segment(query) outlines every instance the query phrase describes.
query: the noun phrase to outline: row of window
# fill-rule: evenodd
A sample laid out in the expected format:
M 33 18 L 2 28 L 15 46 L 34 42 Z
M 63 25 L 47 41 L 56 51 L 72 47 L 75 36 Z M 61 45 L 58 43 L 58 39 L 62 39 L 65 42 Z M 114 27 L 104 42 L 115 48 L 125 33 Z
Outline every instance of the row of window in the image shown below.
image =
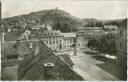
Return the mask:
M 64 39 L 64 43 L 74 43 L 73 39 L 75 38 L 67 38 L 69 39 Z
M 44 43 L 48 44 L 46 45 L 57 44 L 61 44 L 62 42 L 62 40 L 56 40 L 54 41 L 44 41 Z
M 57 44 L 56 46 L 49 46 L 50 49 L 55 50 L 60 50 L 60 48 Z M 74 48 L 72 46 L 74 45 L 71 44 L 69 45 L 64 45 L 63 48 L 64 49 Z
M 47 38 L 43 38 L 43 40 L 54 40 L 52 41 L 57 40 L 61 40 L 63 38 L 61 37 L 49 37 Z
M 64 49 L 71 48 L 72 48 L 73 44 L 69 45 L 64 45 L 63 47 Z
M 50 49 L 55 50 L 60 50 L 60 47 L 58 46 L 49 46 Z

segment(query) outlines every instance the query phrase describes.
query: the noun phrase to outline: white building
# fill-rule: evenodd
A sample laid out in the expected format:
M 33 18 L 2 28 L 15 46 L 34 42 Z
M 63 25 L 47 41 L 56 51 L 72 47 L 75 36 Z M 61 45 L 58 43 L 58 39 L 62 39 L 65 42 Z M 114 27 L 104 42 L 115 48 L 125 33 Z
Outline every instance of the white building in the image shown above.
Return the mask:
M 63 37 L 64 35 L 63 40 L 63 50 L 71 50 L 72 49 L 74 44 L 74 40 L 76 37 L 76 33 L 62 33 Z
M 113 30 L 114 29 L 115 30 L 119 28 L 115 25 L 104 25 L 103 29 L 104 27 L 104 29 Z

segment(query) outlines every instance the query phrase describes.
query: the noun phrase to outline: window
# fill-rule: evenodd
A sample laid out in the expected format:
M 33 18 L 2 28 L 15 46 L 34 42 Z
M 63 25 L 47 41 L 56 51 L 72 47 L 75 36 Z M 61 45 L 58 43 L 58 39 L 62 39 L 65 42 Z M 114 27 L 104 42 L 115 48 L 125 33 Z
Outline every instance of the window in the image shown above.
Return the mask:
M 55 41 L 53 41 L 53 44 L 55 44 Z
M 64 43 L 66 43 L 66 40 L 64 38 Z
M 66 45 L 64 45 L 64 48 L 66 48 Z
M 68 39 L 68 43 L 70 43 L 70 39 Z
M 72 39 L 70 39 L 70 43 L 72 43 Z
M 61 44 L 61 39 L 60 42 Z
M 58 40 L 56 40 L 56 44 L 58 44 Z
M 24 56 L 22 55 L 20 55 L 18 59 L 19 60 L 23 60 Z
M 48 43 L 51 44 L 53 42 L 51 41 Z
M 49 44 L 48 40 L 47 43 L 48 44 Z

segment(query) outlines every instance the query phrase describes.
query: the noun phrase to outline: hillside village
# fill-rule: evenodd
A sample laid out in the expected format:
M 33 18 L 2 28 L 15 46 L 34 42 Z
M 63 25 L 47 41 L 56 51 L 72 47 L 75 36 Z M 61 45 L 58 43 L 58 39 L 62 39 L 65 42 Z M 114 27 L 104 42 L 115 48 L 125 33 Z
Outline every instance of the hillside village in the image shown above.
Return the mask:
M 91 21 L 94 19 L 81 19 L 73 16 L 69 13 L 63 10 L 57 9 L 56 7 L 56 9 L 37 11 L 39 12 L 33 12 L 29 14 L 26 14 L 2 19 L 2 27 L 1 40 L 2 38 L 1 48 L 2 54 L 1 52 L 2 70 L 2 75 L 3 73 L 2 79 L 5 80 L 88 80 L 87 78 L 91 78 L 89 80 L 97 80 L 95 79 L 102 80 L 97 77 L 91 76 L 94 74 L 92 73 L 88 74 L 87 75 L 85 71 L 84 74 L 74 68 L 79 67 L 78 65 L 77 67 L 78 62 L 77 61 L 85 62 L 84 59 L 79 59 L 79 56 L 83 56 L 83 51 L 87 54 L 88 51 L 94 55 L 104 53 L 108 54 L 109 58 L 105 56 L 102 55 L 101 57 L 105 57 L 105 61 L 113 62 L 120 65 L 122 67 L 119 69 L 115 67 L 115 70 L 120 70 L 120 71 L 121 75 L 117 74 L 115 76 L 111 76 L 105 72 L 104 73 L 109 76 L 106 76 L 105 80 L 125 80 L 125 71 L 122 72 L 120 69 L 125 69 L 127 67 L 123 64 L 126 62 L 125 58 L 127 58 L 125 54 L 121 57 L 122 51 L 120 51 L 121 47 L 121 46 L 117 45 L 120 43 L 124 43 L 124 47 L 126 42 L 125 40 L 126 36 L 125 36 L 127 23 L 127 19 L 115 20 L 108 21 L 106 20 L 108 22 L 102 22 L 102 20 L 95 21 Z M 105 35 L 109 35 L 109 34 L 113 37 L 117 37 L 115 38 L 117 39 L 111 40 L 116 42 L 117 52 L 114 53 L 114 59 L 109 57 L 113 57 L 113 55 L 109 55 L 111 51 L 107 52 L 101 51 L 97 45 L 93 46 L 95 42 Z M 7 75 L 10 70 L 13 70 L 13 74 Z M 83 71 L 84 68 L 78 68 L 82 71 Z M 123 30 L 123 35 L 121 36 L 120 36 L 121 34 Z M 122 53 L 126 53 L 125 49 L 122 49 L 125 51 Z M 84 66 L 85 65 L 81 63 L 80 65 Z M 124 35 L 124 38 L 119 38 L 123 36 Z M 89 45 L 89 41 L 92 45 Z M 91 66 L 91 63 L 87 65 Z M 96 41 L 93 42 L 93 40 L 97 40 Z M 90 56 L 88 57 L 92 57 L 94 56 Z M 74 58 L 78 58 L 78 60 L 76 59 Z M 116 53 L 118 52 L 119 54 Z M 122 62 L 124 63 L 119 63 Z M 10 76 L 13 75 L 12 77 Z

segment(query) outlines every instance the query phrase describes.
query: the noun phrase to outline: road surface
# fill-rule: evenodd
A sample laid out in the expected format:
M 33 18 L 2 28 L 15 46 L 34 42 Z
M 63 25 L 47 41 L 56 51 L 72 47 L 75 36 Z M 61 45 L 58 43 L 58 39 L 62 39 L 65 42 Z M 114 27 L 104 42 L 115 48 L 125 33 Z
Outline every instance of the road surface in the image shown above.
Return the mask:
M 74 52 L 70 53 L 71 57 L 72 60 L 75 64 L 73 68 L 76 72 L 77 72 L 82 76 L 84 76 L 82 77 L 86 80 L 92 81 L 90 80 L 118 80 L 118 78 L 117 78 L 111 74 L 102 69 L 95 64 L 100 64 L 105 63 L 100 61 L 99 61 L 93 58 L 92 57 L 92 56 L 85 53 L 82 52 L 84 51 L 78 51 L 78 56 L 73 56 L 72 57 L 73 53 Z

